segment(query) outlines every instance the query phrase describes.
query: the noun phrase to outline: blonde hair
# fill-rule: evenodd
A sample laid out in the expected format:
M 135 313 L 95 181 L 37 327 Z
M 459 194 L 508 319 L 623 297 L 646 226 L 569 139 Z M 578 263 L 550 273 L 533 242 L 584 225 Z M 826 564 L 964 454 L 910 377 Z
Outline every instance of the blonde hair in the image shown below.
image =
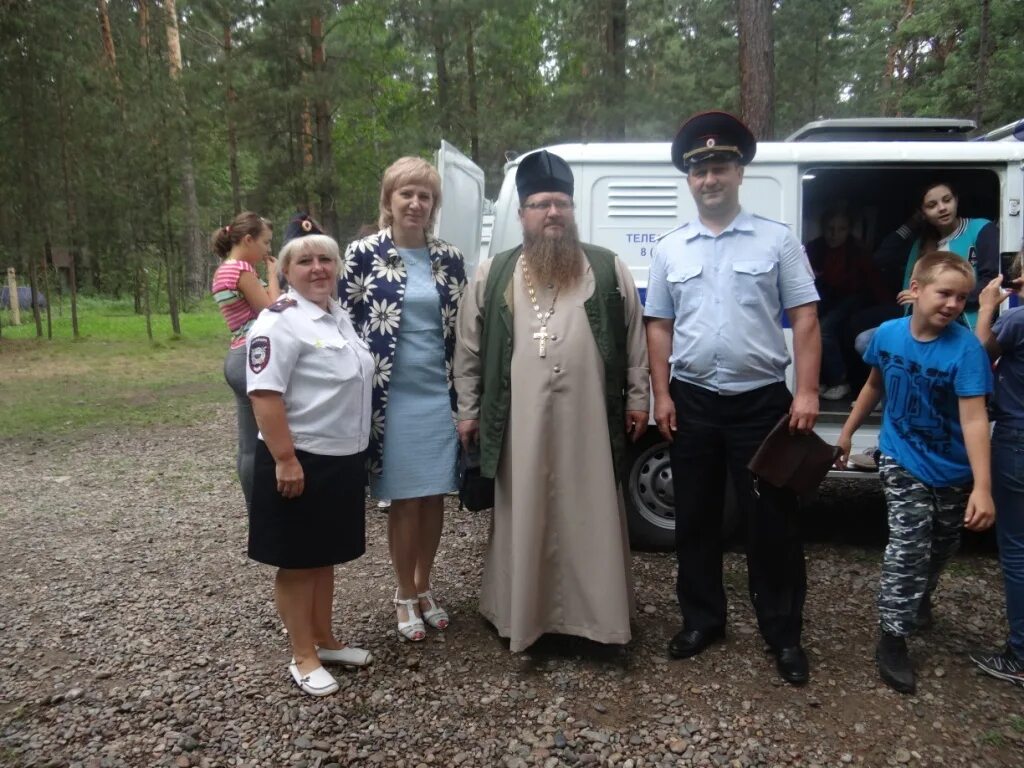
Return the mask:
M 973 268 L 965 259 L 954 253 L 947 251 L 933 251 L 919 259 L 914 266 L 911 277 L 911 281 L 915 281 L 921 286 L 926 286 L 936 281 L 941 273 L 947 271 L 956 271 L 970 283 L 972 290 L 977 280 Z
M 398 187 L 408 184 L 421 184 L 430 188 L 433 195 L 433 203 L 430 216 L 424 230 L 432 229 L 437 212 L 441 204 L 441 180 L 438 171 L 427 161 L 417 157 L 407 156 L 397 160 L 386 169 L 382 179 L 379 206 L 379 225 L 381 229 L 392 225 L 394 218 L 391 209 L 391 196 Z
M 283 246 L 277 257 L 278 263 L 277 267 L 280 274 L 284 275 L 290 264 L 291 260 L 298 256 L 311 251 L 323 251 L 335 261 L 339 276 L 342 266 L 339 247 L 336 241 L 328 235 L 314 234 L 291 239 Z

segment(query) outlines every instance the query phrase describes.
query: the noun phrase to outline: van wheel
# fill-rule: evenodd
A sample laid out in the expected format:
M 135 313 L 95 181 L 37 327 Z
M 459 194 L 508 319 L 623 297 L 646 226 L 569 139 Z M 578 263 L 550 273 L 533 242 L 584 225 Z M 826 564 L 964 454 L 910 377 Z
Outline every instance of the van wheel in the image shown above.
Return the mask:
M 675 536 L 675 516 L 674 495 L 668 445 L 655 430 L 631 449 L 627 486 L 624 495 L 631 546 L 635 549 L 648 550 L 665 550 L 674 548 Z
M 675 503 L 668 444 L 655 429 L 631 449 L 627 488 L 624 495 L 631 548 L 639 550 L 670 550 L 675 548 Z M 724 505 L 722 518 L 723 540 L 729 542 L 741 538 L 740 513 L 731 476 L 727 476 L 724 492 Z

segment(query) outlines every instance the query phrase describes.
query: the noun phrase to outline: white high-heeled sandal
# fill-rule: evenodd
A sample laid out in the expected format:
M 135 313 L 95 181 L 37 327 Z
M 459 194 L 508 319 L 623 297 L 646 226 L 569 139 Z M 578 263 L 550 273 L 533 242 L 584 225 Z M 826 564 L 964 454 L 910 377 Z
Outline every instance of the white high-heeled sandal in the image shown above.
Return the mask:
M 416 612 L 419 602 L 417 598 L 398 599 L 398 592 L 396 588 L 395 597 L 392 602 L 398 607 L 405 607 L 408 618 L 405 622 L 398 619 L 397 626 L 400 635 L 411 642 L 418 642 L 424 640 L 426 636 L 423 619 Z
M 446 629 L 450 622 L 450 618 L 445 609 L 437 605 L 432 595 L 432 591 L 428 589 L 427 591 L 418 594 L 419 600 L 426 600 L 430 606 L 427 610 L 422 612 L 422 619 L 433 628 L 442 631 Z

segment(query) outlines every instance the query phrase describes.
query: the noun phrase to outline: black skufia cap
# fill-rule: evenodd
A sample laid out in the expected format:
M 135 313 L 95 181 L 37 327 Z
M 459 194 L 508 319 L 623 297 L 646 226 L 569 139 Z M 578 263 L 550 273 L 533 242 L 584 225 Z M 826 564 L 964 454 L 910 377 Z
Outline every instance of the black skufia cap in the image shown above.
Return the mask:
M 306 213 L 297 213 L 288 223 L 283 236 L 283 241 L 282 245 L 286 244 L 293 239 L 315 234 L 324 234 L 323 230 L 317 222 Z
M 692 164 L 712 160 L 736 160 L 742 165 L 749 164 L 756 152 L 756 140 L 745 124 L 733 115 L 720 111 L 709 111 L 696 114 L 683 123 L 672 142 L 671 157 L 674 166 L 685 173 Z
M 515 180 L 520 202 L 524 201 L 531 195 L 542 192 L 560 192 L 572 197 L 574 190 L 574 179 L 569 165 L 560 157 L 545 150 L 528 154 L 518 165 Z

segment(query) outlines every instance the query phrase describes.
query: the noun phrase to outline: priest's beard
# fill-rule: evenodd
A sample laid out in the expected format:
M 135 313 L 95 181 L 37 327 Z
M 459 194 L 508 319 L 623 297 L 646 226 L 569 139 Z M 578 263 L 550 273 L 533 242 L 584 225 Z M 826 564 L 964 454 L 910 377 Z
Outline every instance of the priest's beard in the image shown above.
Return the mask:
M 524 259 L 536 282 L 541 285 L 550 285 L 558 290 L 570 288 L 579 280 L 583 272 L 580 243 L 576 223 L 573 221 L 566 224 L 561 236 L 554 238 L 543 235 L 536 236 L 524 233 Z

